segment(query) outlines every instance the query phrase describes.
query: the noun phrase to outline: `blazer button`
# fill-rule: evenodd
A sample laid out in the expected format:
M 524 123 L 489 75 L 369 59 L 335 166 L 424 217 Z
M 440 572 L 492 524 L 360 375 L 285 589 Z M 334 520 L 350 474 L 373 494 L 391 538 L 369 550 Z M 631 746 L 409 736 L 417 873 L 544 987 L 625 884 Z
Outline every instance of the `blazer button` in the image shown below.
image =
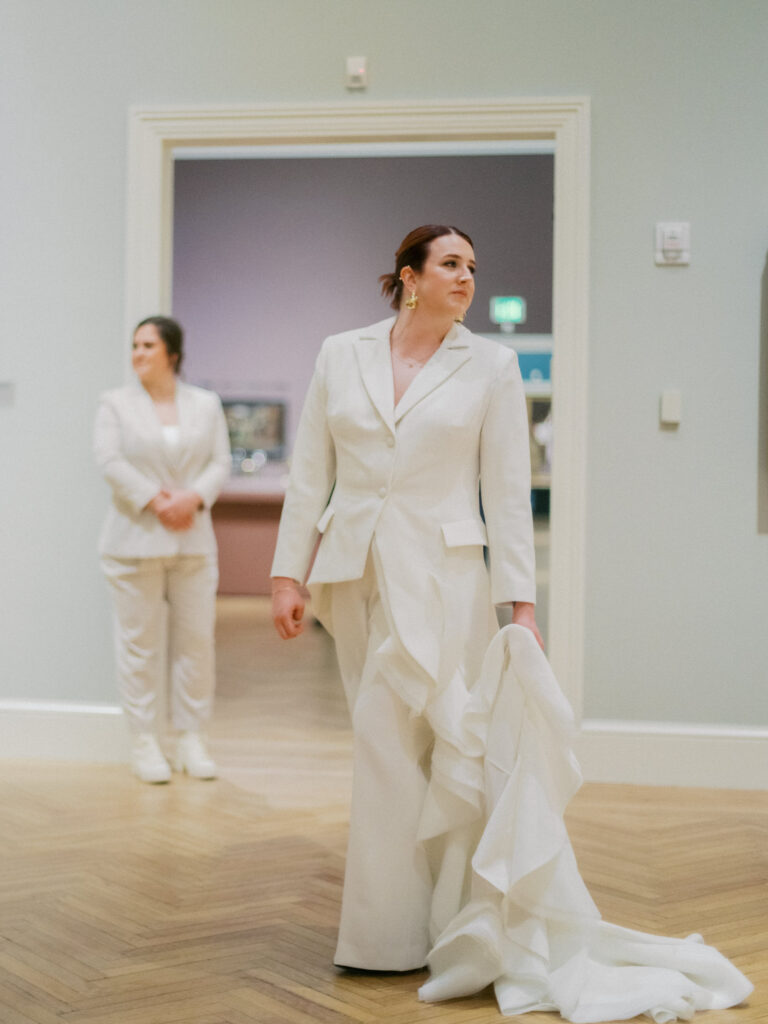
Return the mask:
M 387 437 L 386 445 L 391 448 L 395 446 L 395 440 L 391 435 Z
M 387 489 L 385 487 L 381 487 L 378 492 L 379 496 L 379 497 L 383 498 L 386 497 L 387 493 Z

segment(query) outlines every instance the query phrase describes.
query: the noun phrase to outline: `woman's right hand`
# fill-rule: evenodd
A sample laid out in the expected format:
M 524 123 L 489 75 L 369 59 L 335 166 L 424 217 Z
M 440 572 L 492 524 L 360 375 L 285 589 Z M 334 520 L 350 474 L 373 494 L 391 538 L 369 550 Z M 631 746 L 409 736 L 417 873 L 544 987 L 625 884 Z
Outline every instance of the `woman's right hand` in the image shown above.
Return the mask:
M 295 580 L 288 578 L 274 577 L 272 581 L 272 616 L 275 627 L 281 638 L 286 639 L 294 638 L 303 632 L 303 619 L 305 607 L 305 600 L 300 586 Z

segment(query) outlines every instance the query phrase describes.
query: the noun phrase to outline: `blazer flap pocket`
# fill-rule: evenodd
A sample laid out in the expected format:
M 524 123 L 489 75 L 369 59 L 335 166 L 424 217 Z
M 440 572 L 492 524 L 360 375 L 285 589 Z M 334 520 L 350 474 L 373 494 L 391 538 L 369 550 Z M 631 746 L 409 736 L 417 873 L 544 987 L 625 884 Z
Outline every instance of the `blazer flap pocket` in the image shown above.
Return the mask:
M 334 514 L 334 508 L 330 505 L 328 505 L 316 525 L 316 527 L 319 533 L 324 533 L 330 521 Z
M 485 525 L 480 519 L 469 519 L 441 525 L 445 543 L 448 548 L 468 545 L 485 545 L 487 541 L 487 535 Z

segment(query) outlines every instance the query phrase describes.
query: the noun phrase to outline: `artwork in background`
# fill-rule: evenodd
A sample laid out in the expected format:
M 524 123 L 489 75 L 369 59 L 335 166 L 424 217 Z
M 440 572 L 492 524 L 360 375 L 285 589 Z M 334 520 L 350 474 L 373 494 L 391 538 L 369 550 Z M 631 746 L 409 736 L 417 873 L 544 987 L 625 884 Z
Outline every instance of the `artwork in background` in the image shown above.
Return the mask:
M 231 447 L 233 472 L 252 472 L 260 468 L 267 460 L 282 461 L 285 457 L 286 431 L 286 402 L 266 399 L 226 399 L 222 402 L 228 427 Z

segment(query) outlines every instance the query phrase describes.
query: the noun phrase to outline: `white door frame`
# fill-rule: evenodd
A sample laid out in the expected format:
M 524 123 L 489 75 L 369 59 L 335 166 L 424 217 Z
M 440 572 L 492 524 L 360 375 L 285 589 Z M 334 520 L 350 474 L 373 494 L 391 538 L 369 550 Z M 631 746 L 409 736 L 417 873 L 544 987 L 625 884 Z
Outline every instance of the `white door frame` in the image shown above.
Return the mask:
M 144 315 L 170 310 L 172 267 L 173 189 L 173 149 L 186 146 L 204 147 L 377 142 L 470 142 L 551 139 L 555 144 L 553 318 L 554 359 L 553 450 L 549 616 L 549 656 L 554 670 L 580 718 L 583 703 L 585 492 L 587 405 L 590 114 L 588 97 L 440 103 L 362 103 L 314 106 L 259 106 L 133 109 L 129 116 L 125 336 Z

